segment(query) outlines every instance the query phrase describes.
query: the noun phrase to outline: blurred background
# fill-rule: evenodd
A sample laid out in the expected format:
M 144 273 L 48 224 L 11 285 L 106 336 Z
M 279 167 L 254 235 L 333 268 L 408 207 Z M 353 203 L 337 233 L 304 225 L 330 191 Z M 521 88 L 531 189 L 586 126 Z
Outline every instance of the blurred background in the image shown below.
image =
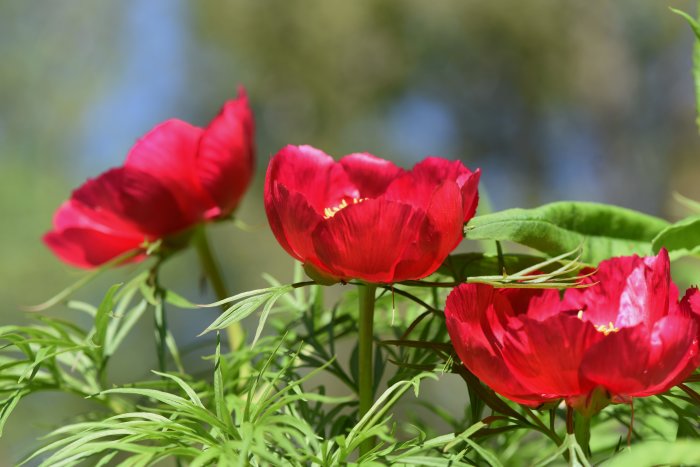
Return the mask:
M 210 229 L 232 292 L 261 287 L 263 271 L 289 282 L 293 264 L 268 231 L 262 205 L 262 182 L 267 159 L 285 144 L 312 144 L 335 156 L 365 150 L 408 167 L 428 154 L 463 160 L 471 169 L 482 167 L 482 189 L 495 209 L 530 207 L 560 199 L 609 202 L 675 220 L 684 213 L 670 195 L 675 191 L 700 200 L 700 142 L 696 128 L 691 66 L 693 36 L 687 24 L 667 7 L 690 10 L 691 2 L 622 0 L 562 1 L 391 0 L 282 2 L 244 1 L 127 0 L 107 2 L 80 1 L 48 3 L 1 0 L 0 5 L 0 189 L 0 324 L 26 321 L 20 306 L 40 302 L 77 280 L 83 273 L 62 264 L 41 244 L 40 236 L 50 228 L 53 211 L 86 178 L 120 164 L 135 140 L 159 122 L 173 116 L 204 126 L 241 84 L 247 88 L 257 121 L 258 175 L 238 214 L 255 232 L 244 232 L 229 224 Z M 0 438 L 0 465 L 10 465 L 45 433 L 88 403 L 54 393 L 25 399 Z M 115 383 L 144 376 L 154 364 L 151 323 L 145 321 L 113 368 Z M 200 273 L 193 254 L 185 253 L 167 266 L 165 284 L 198 302 L 212 297 L 192 287 Z M 215 312 L 172 310 L 171 319 L 177 340 L 188 343 L 214 318 Z M 96 303 L 107 286 L 129 276 L 134 269 L 126 268 L 106 274 L 77 296 Z

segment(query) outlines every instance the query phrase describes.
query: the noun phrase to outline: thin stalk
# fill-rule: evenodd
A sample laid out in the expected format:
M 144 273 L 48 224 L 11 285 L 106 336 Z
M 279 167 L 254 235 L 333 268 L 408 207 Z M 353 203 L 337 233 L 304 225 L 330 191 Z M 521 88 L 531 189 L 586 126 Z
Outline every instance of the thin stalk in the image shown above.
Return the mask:
M 570 406 L 567 405 L 566 410 L 567 408 L 566 421 L 566 428 L 567 434 L 574 434 L 574 409 Z
M 576 440 L 582 451 L 587 457 L 590 456 L 591 417 L 576 412 L 574 418 L 574 432 Z
M 358 375 L 359 419 L 363 418 L 371 408 L 373 404 L 374 389 L 373 378 L 374 373 L 373 358 L 373 326 L 376 286 L 372 284 L 359 285 L 359 297 L 358 301 L 359 309 L 359 353 L 358 357 L 359 361 Z M 361 444 L 359 450 L 361 456 L 368 452 L 374 447 L 375 439 L 368 439 Z
M 167 319 L 164 306 L 163 295 L 160 290 L 156 290 L 156 303 L 154 311 L 154 328 L 159 371 L 162 373 L 167 370 L 166 357 Z
M 218 299 L 223 300 L 230 296 L 223 280 L 223 275 L 220 267 L 213 255 L 211 250 L 204 226 L 200 226 L 196 231 L 194 237 L 194 241 L 202 268 L 205 275 L 212 287 Z M 245 333 L 240 323 L 237 322 L 230 325 L 226 328 L 226 333 L 231 351 L 241 348 L 245 341 Z
M 164 300 L 164 292 L 160 285 L 158 276 L 162 260 L 161 258 L 149 270 L 147 282 L 153 289 L 155 303 L 153 303 L 154 319 L 154 329 L 156 348 L 156 353 L 158 361 L 159 372 L 163 373 L 167 371 L 167 363 L 166 359 L 167 355 L 167 319 Z
M 506 274 L 505 269 L 505 264 L 503 252 L 501 242 L 499 241 L 495 241 L 496 245 L 498 262 L 498 266 L 499 270 L 496 272 L 500 275 L 501 274 Z

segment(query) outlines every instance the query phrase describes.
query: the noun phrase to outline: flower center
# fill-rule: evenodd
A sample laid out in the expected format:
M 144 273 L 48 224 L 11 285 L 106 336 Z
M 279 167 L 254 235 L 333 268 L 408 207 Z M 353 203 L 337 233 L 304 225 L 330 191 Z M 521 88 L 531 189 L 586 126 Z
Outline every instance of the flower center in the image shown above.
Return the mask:
M 324 219 L 328 219 L 332 217 L 337 213 L 351 204 L 358 204 L 365 201 L 370 198 L 352 198 L 350 203 L 345 199 L 342 200 L 341 203 L 336 206 L 332 207 L 328 207 L 324 209 Z
M 619 332 L 620 328 L 615 327 L 613 323 L 609 322 L 607 325 L 605 324 L 594 325 L 596 331 L 603 333 L 606 336 L 612 333 Z M 583 320 L 583 310 L 578 310 L 577 317 L 581 320 Z

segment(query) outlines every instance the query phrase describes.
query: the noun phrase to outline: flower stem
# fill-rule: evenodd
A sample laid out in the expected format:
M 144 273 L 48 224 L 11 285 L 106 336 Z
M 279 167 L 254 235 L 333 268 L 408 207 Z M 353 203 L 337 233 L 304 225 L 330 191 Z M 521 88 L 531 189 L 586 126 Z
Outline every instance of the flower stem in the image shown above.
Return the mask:
M 359 310 L 359 353 L 358 358 L 359 362 L 358 375 L 359 419 L 365 416 L 372 406 L 374 393 L 373 388 L 373 376 L 374 372 L 373 359 L 373 327 L 376 285 L 372 284 L 364 284 L 359 286 L 359 296 L 358 300 Z M 374 445 L 374 439 L 369 439 L 360 444 L 360 456 L 371 450 Z
M 199 226 L 194 236 L 194 241 L 202 268 L 204 273 L 211 285 L 218 299 L 222 300 L 230 296 L 224 283 L 222 272 L 217 262 L 212 253 L 204 226 Z M 240 323 L 236 322 L 227 327 L 226 331 L 229 344 L 231 350 L 239 349 L 245 341 L 245 333 Z
M 574 433 L 578 444 L 581 448 L 585 456 L 590 456 L 590 443 L 591 417 L 576 412 L 574 418 Z

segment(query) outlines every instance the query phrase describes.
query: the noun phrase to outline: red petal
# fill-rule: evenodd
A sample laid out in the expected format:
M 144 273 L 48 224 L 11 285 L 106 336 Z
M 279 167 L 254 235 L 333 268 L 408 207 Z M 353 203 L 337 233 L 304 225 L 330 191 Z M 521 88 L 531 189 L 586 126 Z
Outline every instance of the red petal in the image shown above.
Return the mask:
M 424 212 L 414 210 L 411 206 L 380 199 L 350 205 L 319 224 L 312 234 L 314 244 L 320 262 L 338 277 L 344 279 L 355 278 L 377 283 L 394 283 L 394 270 L 403 252 L 415 239 L 425 214 Z
M 389 161 L 379 158 L 367 153 L 355 153 L 343 157 L 339 162 L 348 176 L 353 185 L 359 189 L 359 197 L 364 198 L 375 198 L 381 196 L 386 190 L 390 183 L 405 171 Z
M 426 180 L 434 184 L 439 184 L 446 180 L 455 180 L 461 188 L 472 173 L 472 172 L 463 165 L 461 161 L 450 161 L 442 158 L 434 157 L 427 157 L 413 167 L 412 172 L 416 178 Z
M 581 376 L 591 384 L 604 386 L 613 396 L 624 396 L 638 393 L 643 390 L 647 383 L 645 374 L 648 370 L 649 352 L 649 334 L 643 323 L 636 326 L 624 328 L 607 336 L 589 348 L 581 365 Z
M 530 318 L 541 321 L 560 313 L 561 302 L 558 291 L 550 289 L 503 289 L 501 292 L 509 301 L 516 315 L 525 314 Z
M 478 168 L 476 171 L 470 174 L 461 176 L 458 180 L 458 184 L 463 183 L 461 187 L 463 206 L 463 220 L 465 223 L 474 216 L 477 208 L 479 199 L 478 188 L 480 177 L 480 171 Z
M 696 320 L 676 315 L 664 317 L 655 323 L 651 335 L 651 347 L 649 365 L 649 380 L 650 386 L 645 390 L 645 395 L 649 395 L 664 392 L 684 380 L 700 363 L 700 359 L 698 355 L 698 343 L 700 326 Z
M 266 184 L 265 199 L 265 208 L 272 231 L 280 244 L 291 256 L 304 263 L 311 262 L 315 264 L 320 263 L 317 259 L 312 241 L 311 232 L 322 220 L 321 216 L 314 211 L 301 194 L 294 192 L 289 192 L 285 186 L 274 183 Z
M 139 248 L 144 239 L 143 237 L 114 235 L 84 228 L 68 228 L 64 230 L 48 232 L 43 238 L 44 243 L 62 260 L 77 267 L 88 268 L 96 267 L 126 252 Z M 130 261 L 142 260 L 145 256 L 139 256 Z
M 284 186 L 291 192 L 296 192 L 304 196 L 309 205 L 318 213 L 322 215 L 325 209 L 337 206 L 344 200 L 361 198 L 360 192 L 350 180 L 340 164 L 336 164 L 332 158 L 323 152 L 310 146 L 286 146 L 272 158 L 267 170 L 266 185 L 270 185 L 274 182 Z
M 640 258 L 634 257 L 634 267 L 630 270 L 622 266 L 628 277 L 607 277 L 597 273 L 596 278 L 600 283 L 599 287 L 616 290 L 622 285 L 622 289 L 619 298 L 617 316 L 609 317 L 607 321 L 596 321 L 591 314 L 583 315 L 588 319 L 599 325 L 613 322 L 617 328 L 634 326 L 643 321 L 650 330 L 656 321 L 668 313 L 670 296 L 676 293 L 675 287 L 671 288 L 670 275 L 670 264 L 667 252 L 664 248 L 657 256 Z M 617 262 L 629 267 L 630 262 L 617 257 L 604 263 L 614 266 Z
M 70 228 L 85 228 L 99 231 L 106 233 L 131 232 L 136 235 L 140 234 L 138 227 L 134 223 L 120 217 L 114 212 L 104 209 L 94 209 L 83 204 L 72 198 L 62 204 L 56 212 L 53 219 L 54 230 L 58 231 Z M 95 183 L 91 180 L 85 184 Z
M 480 169 L 472 172 L 459 161 L 449 161 L 445 159 L 433 157 L 428 157 L 416 165 L 412 171 L 416 179 L 421 179 L 433 184 L 440 183 L 444 180 L 454 180 L 460 188 L 462 194 L 463 216 L 463 221 L 465 222 L 474 216 L 478 203 L 478 185 L 480 177 Z
M 516 329 L 513 321 L 501 353 L 511 371 L 520 382 L 534 392 L 553 399 L 586 393 L 593 388 L 579 378 L 579 369 L 586 351 L 590 346 L 604 337 L 602 333 L 597 332 L 590 323 L 586 323 L 572 315 L 560 314 L 541 321 L 525 317 L 519 318 L 523 325 Z
M 644 322 L 607 336 L 600 342 L 589 349 L 581 368 L 582 376 L 597 384 L 604 386 L 609 392 L 620 399 L 631 397 L 643 397 L 664 392 L 684 379 L 698 366 L 698 324 L 692 320 L 682 316 L 676 315 L 663 318 L 655 323 L 650 334 Z
M 45 244 L 63 261 L 78 267 L 89 268 L 97 266 L 121 254 L 139 247 L 145 239 L 143 234 L 138 231 L 132 223 L 124 220 L 108 210 L 93 210 L 72 199 L 60 205 L 54 217 L 54 229 L 46 234 L 43 239 Z M 135 258 L 131 261 L 135 261 L 141 258 Z
M 606 325 L 611 322 L 616 323 L 620 307 L 620 297 L 625 289 L 628 278 L 636 268 L 644 265 L 643 259 L 634 255 L 614 258 L 601 262 L 595 274 L 582 280 L 583 284 L 597 284 L 590 287 L 577 289 L 571 288 L 565 291 L 562 308 L 575 311 L 584 310 L 583 319 L 593 323 Z
M 99 219 L 113 231 L 127 230 L 125 225 L 133 226 L 130 230 L 138 230 L 144 234 L 159 238 L 186 228 L 198 220 L 191 212 L 184 212 L 171 191 L 162 185 L 160 180 L 146 173 L 128 168 L 116 168 L 105 172 L 95 179 L 89 180 L 74 192 L 72 198 L 73 202 L 82 204 L 84 209 L 95 211 L 90 217 Z M 107 221 L 116 218 L 120 221 Z
M 408 246 L 401 256 L 401 260 L 396 267 L 394 279 L 398 281 L 413 279 L 419 279 L 431 274 L 442 264 L 447 256 L 462 241 L 463 229 L 461 195 L 459 189 L 455 183 L 445 182 L 435 190 L 427 210 L 426 216 L 415 241 Z
M 241 88 L 237 99 L 226 102 L 220 112 L 206 128 L 200 140 L 197 155 L 197 174 L 202 185 L 220 209 L 222 217 L 230 214 L 237 206 L 251 180 L 254 166 L 254 121 L 245 91 Z
M 531 405 L 538 405 L 549 400 L 531 392 L 516 379 L 505 363 L 500 351 L 504 334 L 504 327 L 509 317 L 514 314 L 508 301 L 493 287 L 480 284 L 463 284 L 453 290 L 448 297 L 445 309 L 446 325 L 454 347 L 458 355 L 467 368 L 485 383 L 497 392 L 514 401 Z
M 617 320 L 613 321 L 617 327 L 633 326 L 643 321 L 649 330 L 656 322 L 668 313 L 669 303 L 670 263 L 667 251 L 663 248 L 656 257 L 643 257 L 643 265 L 638 266 L 629 276 L 625 284 L 625 288 L 620 297 L 620 308 Z
M 458 161 L 449 161 L 444 159 L 430 157 L 415 165 L 413 169 L 396 178 L 387 189 L 385 195 L 388 199 L 411 204 L 418 208 L 426 209 L 435 190 L 444 183 L 453 182 L 460 189 L 462 197 L 462 222 L 473 215 L 479 198 L 475 199 L 478 182 L 478 175 L 471 172 Z
M 678 307 L 678 315 L 688 318 L 694 322 L 696 327 L 699 331 L 696 340 L 700 340 L 700 294 L 697 288 L 693 287 L 686 291 L 686 293 Z M 687 367 L 679 373 L 687 375 L 691 373 L 700 366 L 700 352 L 698 351 L 688 363 Z M 696 345 L 700 350 L 700 345 L 696 341 Z
M 700 293 L 697 287 L 692 287 L 687 290 L 685 295 L 681 301 L 679 309 L 684 316 L 697 320 L 700 320 Z
M 155 127 L 138 141 L 128 154 L 124 167 L 131 169 L 136 169 L 149 175 L 158 180 L 161 186 L 168 189 L 178 202 L 182 211 L 187 213 L 192 218 L 201 218 L 204 212 L 213 207 L 213 202 L 203 189 L 197 177 L 196 159 L 199 142 L 204 130 L 183 121 L 172 119 L 162 123 Z

